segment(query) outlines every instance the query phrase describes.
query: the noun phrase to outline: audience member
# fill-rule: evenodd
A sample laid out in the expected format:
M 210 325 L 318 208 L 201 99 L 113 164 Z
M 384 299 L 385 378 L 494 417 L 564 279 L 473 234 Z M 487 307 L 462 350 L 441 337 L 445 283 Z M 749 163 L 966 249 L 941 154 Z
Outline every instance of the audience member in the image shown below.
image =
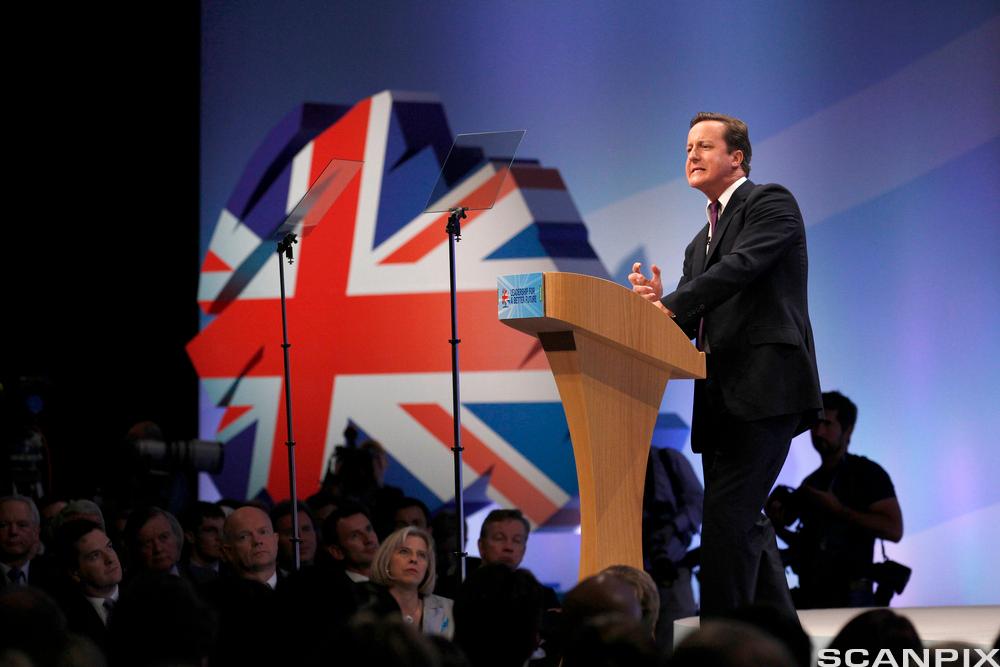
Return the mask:
M 55 495 L 48 495 L 35 502 L 40 514 L 41 524 L 40 538 L 42 545 L 42 553 L 44 553 L 44 548 L 53 542 L 54 534 L 54 530 L 53 521 L 68 504 L 67 499 L 61 496 Z
M 323 526 L 324 540 L 327 552 L 333 559 L 341 564 L 347 577 L 355 583 L 366 581 L 370 578 L 372 564 L 379 546 L 379 539 L 375 532 L 368 512 L 363 506 L 353 503 L 344 503 L 329 515 Z
M 321 489 L 316 493 L 310 496 L 306 500 L 306 504 L 309 506 L 314 518 L 314 523 L 318 529 L 324 523 L 326 519 L 338 506 L 341 501 L 331 494 Z M 322 533 L 319 538 L 322 540 Z
M 50 587 L 52 580 L 51 568 L 40 558 L 36 558 L 40 549 L 40 516 L 34 501 L 26 496 L 11 495 L 0 498 L 0 590 L 18 588 L 30 585 L 45 588 Z
M 519 509 L 498 509 L 490 512 L 483 522 L 478 543 L 482 564 L 503 564 L 513 569 L 519 568 L 525 556 L 530 530 L 528 522 Z M 559 607 L 558 597 L 552 588 L 543 586 L 544 609 L 555 609 Z
M 275 506 L 270 513 L 272 522 L 278 537 L 278 564 L 283 577 L 295 570 L 294 561 L 294 550 L 292 518 L 292 507 L 290 501 L 283 501 Z M 299 536 L 300 540 L 300 567 L 307 567 L 312 565 L 316 557 L 317 549 L 317 536 L 312 513 L 307 504 L 299 503 L 298 508 Z
M 394 667 L 442 667 L 438 652 L 428 638 L 415 630 L 413 626 L 405 623 L 397 617 L 376 615 L 371 613 L 358 613 L 336 639 L 336 643 L 328 654 L 334 653 L 338 656 L 335 664 L 354 665 L 390 665 Z
M 46 592 L 31 586 L 19 586 L 0 591 L 0 660 L 9 656 L 26 657 L 29 661 L 21 663 L 31 667 L 56 665 L 58 658 L 66 646 L 68 637 L 66 619 L 56 602 Z
M 392 595 L 383 587 L 368 583 L 368 574 L 378 546 L 377 538 L 364 509 L 356 505 L 342 505 L 338 511 L 328 517 L 323 531 L 324 549 L 319 551 L 314 565 L 289 574 L 278 590 L 279 614 L 288 626 L 287 634 L 318 639 L 332 637 L 338 629 L 346 627 L 350 618 L 359 611 L 369 611 L 380 616 L 389 615 L 399 618 L 399 607 Z M 296 642 L 290 647 L 289 664 L 326 666 L 330 661 L 329 647 L 325 641 Z
M 588 618 L 575 634 L 575 640 L 567 647 L 560 667 L 655 667 L 658 663 L 658 655 L 651 631 L 636 619 L 620 614 L 610 613 Z
M 632 584 L 619 577 L 609 573 L 600 573 L 583 580 L 567 593 L 563 602 L 562 612 L 558 618 L 558 626 L 547 640 L 545 650 L 550 664 L 558 664 L 558 659 L 576 639 L 577 633 L 581 631 L 588 620 L 606 614 L 617 614 L 638 622 L 642 621 L 642 611 L 638 597 Z
M 703 509 L 704 491 L 689 461 L 681 452 L 669 447 L 651 447 L 648 457 L 643 498 L 642 531 L 644 568 L 653 578 L 657 585 L 660 602 L 656 640 L 661 651 L 669 653 L 673 645 L 673 624 L 675 620 L 696 615 L 697 611 L 692 584 L 691 568 L 686 559 L 688 547 L 701 526 Z
M 798 667 L 810 667 L 812 660 L 812 644 L 810 638 L 797 619 L 790 618 L 780 610 L 772 606 L 757 604 L 739 608 L 728 613 L 725 619 L 745 623 L 767 634 L 781 643 L 789 652 Z
M 454 605 L 455 623 L 455 642 L 462 648 L 473 667 L 522 667 L 538 646 L 543 612 L 543 600 L 541 586 L 530 572 L 511 568 L 501 563 L 484 565 L 471 573 L 461 587 Z
M 430 528 L 430 513 L 428 507 L 421 501 L 415 498 L 405 497 L 400 500 L 397 504 L 394 513 L 394 530 L 408 526 L 413 526 L 426 531 Z
M 441 510 L 431 519 L 431 529 L 435 544 L 437 569 L 437 580 L 434 592 L 439 595 L 453 599 L 457 597 L 460 584 L 459 569 L 457 515 L 453 510 Z M 468 556 L 465 558 L 466 574 L 473 572 L 482 563 L 480 558 Z M 461 551 L 465 551 L 468 538 L 468 524 L 465 520 L 463 533 L 465 540 L 461 546 Z
M 222 552 L 226 567 L 220 576 L 202 587 L 203 596 L 217 610 L 219 621 L 219 633 L 212 660 L 212 665 L 226 665 L 269 664 L 278 659 L 284 646 L 273 639 L 286 621 L 279 614 L 278 599 L 275 589 L 278 584 L 277 561 L 277 538 L 268 515 L 258 507 L 247 505 L 234 510 L 224 521 Z
M 217 627 L 213 612 L 196 594 L 192 584 L 185 579 L 162 572 L 144 572 L 131 579 L 124 588 L 108 624 L 109 662 L 116 667 L 202 667 L 212 651 Z M 242 638 L 242 643 L 251 645 L 255 653 L 266 655 L 259 647 L 261 635 L 248 634 Z M 261 664 L 251 659 L 243 661 L 242 665 Z M 235 664 L 221 660 L 220 665 Z
M 149 506 L 134 511 L 129 516 L 125 529 L 129 572 L 130 576 L 145 572 L 158 572 L 179 575 L 179 562 L 184 538 L 182 529 L 178 521 L 171 513 L 154 506 Z
M 569 628 L 581 627 L 586 619 L 606 613 L 618 613 L 641 622 L 642 612 L 639 600 L 631 583 L 624 581 L 621 577 L 608 573 L 601 573 L 583 580 L 567 593 L 563 607 L 563 616 Z
M 520 511 L 515 509 L 498 509 L 490 512 L 482 524 L 478 545 L 480 556 L 484 564 L 502 563 L 512 568 L 518 568 L 525 556 L 530 527 Z
M 857 406 L 839 392 L 827 392 L 823 395 L 824 416 L 812 429 L 812 443 L 822 459 L 821 466 L 807 477 L 794 495 L 799 512 L 800 524 L 797 533 L 779 528 L 778 534 L 789 544 L 791 565 L 799 576 L 799 587 L 794 599 L 798 608 L 863 607 L 876 604 L 873 589 L 873 555 L 875 539 L 884 539 L 898 543 L 903 533 L 903 519 L 891 480 L 883 468 L 867 458 L 847 452 L 857 417 Z M 794 512 L 783 512 L 772 502 L 767 507 L 776 526 L 787 526 L 795 519 Z
M 700 628 L 680 642 L 668 663 L 669 667 L 795 667 L 795 663 L 787 648 L 776 639 L 753 627 L 737 621 L 725 620 L 711 620 L 702 624 Z
M 642 624 L 649 632 L 649 636 L 655 639 L 656 635 L 657 622 L 660 612 L 660 600 L 656 584 L 647 572 L 627 565 L 613 565 L 604 569 L 602 573 L 617 577 L 624 581 L 633 588 L 640 606 Z
M 91 500 L 82 498 L 70 500 L 63 508 L 55 519 L 54 530 L 57 530 L 62 523 L 78 519 L 85 519 L 97 523 L 103 531 L 108 532 L 108 528 L 105 521 L 104 514 L 99 505 Z
M 877 655 L 881 649 L 889 649 L 896 658 L 901 657 L 903 649 L 912 649 L 919 650 L 923 648 L 921 640 L 913 624 L 906 618 L 888 609 L 873 609 L 859 614 L 851 619 L 834 638 L 827 648 L 843 652 L 849 649 L 867 649 L 872 656 Z
M 245 506 L 234 511 L 224 522 L 222 548 L 222 553 L 233 574 L 237 577 L 267 585 L 272 590 L 276 587 L 278 579 L 277 564 L 278 539 L 268 515 L 261 509 L 251 506 Z
M 427 634 L 439 634 L 451 638 L 454 632 L 453 611 L 453 600 L 432 594 L 436 577 L 434 544 L 430 534 L 418 528 L 408 526 L 391 533 L 379 548 L 371 567 L 371 582 L 386 587 L 398 603 L 404 622 L 420 628 Z
M 181 520 L 185 543 L 184 553 L 180 567 L 181 573 L 198 586 L 214 579 L 219 575 L 222 552 L 222 537 L 225 515 L 218 505 L 206 502 L 196 502 L 182 514 Z
M 119 588 L 123 575 L 121 564 L 110 539 L 99 524 L 86 519 L 75 519 L 62 524 L 56 534 L 54 543 L 56 553 L 63 571 L 67 577 L 67 585 L 60 588 L 57 598 L 66 616 L 69 630 L 87 637 L 104 649 L 107 645 L 107 624 L 119 597 Z

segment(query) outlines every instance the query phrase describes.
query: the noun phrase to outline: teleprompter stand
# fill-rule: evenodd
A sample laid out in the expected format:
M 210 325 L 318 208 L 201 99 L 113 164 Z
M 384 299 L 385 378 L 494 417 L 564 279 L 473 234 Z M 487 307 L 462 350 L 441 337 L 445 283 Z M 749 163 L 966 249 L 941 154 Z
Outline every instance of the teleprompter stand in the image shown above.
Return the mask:
M 273 236 L 277 241 L 282 329 L 282 340 L 286 418 L 286 429 L 292 526 L 293 566 L 296 571 L 300 569 L 301 540 L 298 516 L 298 506 L 295 458 L 295 444 L 293 430 L 290 354 L 291 345 L 288 338 L 284 262 L 294 263 L 293 245 L 297 243 L 299 235 L 306 236 L 317 226 L 342 192 L 361 170 L 362 162 L 334 159 L 328 163 Z
M 468 214 L 493 208 L 504 179 L 507 175 L 525 131 L 524 130 L 463 134 L 458 135 L 444 163 L 425 213 L 448 213 L 446 228 L 449 240 L 449 261 L 451 336 L 448 342 L 451 346 L 453 423 L 453 442 L 457 548 L 454 554 L 458 562 L 457 576 L 459 585 L 464 581 L 466 571 L 465 528 L 462 470 L 461 417 L 459 347 L 457 313 L 456 245 L 461 239 L 461 220 L 471 219 Z

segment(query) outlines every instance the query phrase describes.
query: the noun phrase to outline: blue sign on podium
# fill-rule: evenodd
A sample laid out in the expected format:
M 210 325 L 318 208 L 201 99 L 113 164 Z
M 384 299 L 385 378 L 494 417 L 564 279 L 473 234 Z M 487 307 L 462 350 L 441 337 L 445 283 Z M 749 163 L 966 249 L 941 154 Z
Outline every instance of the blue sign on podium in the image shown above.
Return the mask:
M 498 316 L 500 320 L 509 319 L 544 317 L 544 286 L 542 273 L 531 273 L 503 276 L 498 277 Z

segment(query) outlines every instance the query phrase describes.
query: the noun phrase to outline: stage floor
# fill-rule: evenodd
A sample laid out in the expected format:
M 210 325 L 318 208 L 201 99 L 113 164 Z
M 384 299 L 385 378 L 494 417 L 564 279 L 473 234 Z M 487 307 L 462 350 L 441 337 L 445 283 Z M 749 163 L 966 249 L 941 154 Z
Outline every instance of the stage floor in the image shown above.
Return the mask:
M 891 608 L 895 612 L 907 618 L 913 623 L 926 648 L 931 648 L 937 643 L 961 641 L 978 648 L 990 648 L 1000 632 L 1000 605 L 984 606 L 917 607 L 909 608 Z M 852 618 L 868 609 L 849 608 L 845 609 L 831 609 L 803 610 L 798 612 L 801 623 L 812 640 L 814 653 L 828 645 L 844 625 Z M 675 645 L 699 626 L 698 616 L 675 621 L 674 628 Z

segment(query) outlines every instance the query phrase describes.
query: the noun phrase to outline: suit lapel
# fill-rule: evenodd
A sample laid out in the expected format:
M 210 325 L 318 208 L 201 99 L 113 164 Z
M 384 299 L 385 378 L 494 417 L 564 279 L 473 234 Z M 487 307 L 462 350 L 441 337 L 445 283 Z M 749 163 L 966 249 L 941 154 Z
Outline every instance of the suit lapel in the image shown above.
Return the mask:
M 707 267 L 716 253 L 723 239 L 725 233 L 731 221 L 741 210 L 754 185 L 751 181 L 747 180 L 732 195 L 725 209 L 721 218 L 716 225 L 716 229 L 709 252 L 704 261 L 703 267 Z

